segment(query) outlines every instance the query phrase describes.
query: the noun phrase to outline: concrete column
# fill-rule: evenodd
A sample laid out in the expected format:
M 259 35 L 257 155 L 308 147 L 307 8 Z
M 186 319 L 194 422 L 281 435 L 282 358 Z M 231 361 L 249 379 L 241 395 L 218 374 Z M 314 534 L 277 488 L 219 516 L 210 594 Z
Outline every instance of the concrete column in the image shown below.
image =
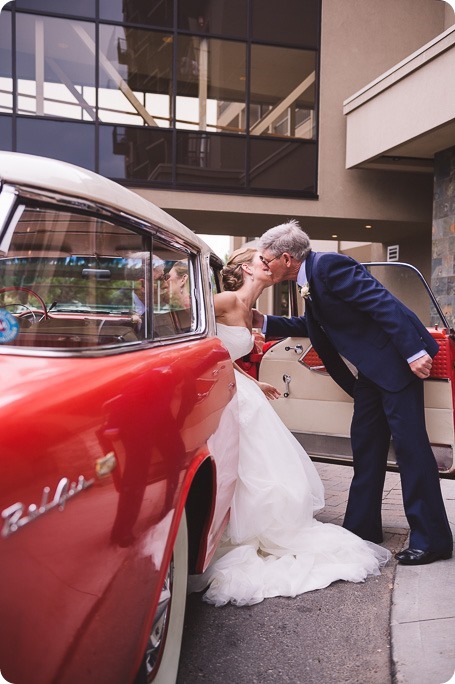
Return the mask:
M 437 299 L 451 327 L 455 327 L 455 146 L 435 154 L 434 173 L 434 190 L 432 236 L 432 270 L 431 285 Z

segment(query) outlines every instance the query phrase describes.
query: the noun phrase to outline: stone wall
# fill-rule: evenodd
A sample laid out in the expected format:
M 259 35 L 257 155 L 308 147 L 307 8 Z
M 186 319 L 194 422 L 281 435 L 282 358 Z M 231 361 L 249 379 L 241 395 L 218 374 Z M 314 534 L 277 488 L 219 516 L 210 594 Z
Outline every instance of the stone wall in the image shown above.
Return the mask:
M 451 327 L 455 327 L 455 146 L 435 155 L 434 178 L 434 191 L 432 237 L 432 272 L 431 285 L 434 293 Z

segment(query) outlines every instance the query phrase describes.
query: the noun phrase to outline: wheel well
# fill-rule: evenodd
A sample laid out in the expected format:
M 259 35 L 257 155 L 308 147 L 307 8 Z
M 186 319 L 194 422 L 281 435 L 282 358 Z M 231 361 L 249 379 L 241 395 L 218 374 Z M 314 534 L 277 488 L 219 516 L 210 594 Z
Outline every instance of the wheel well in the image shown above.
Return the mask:
M 214 473 L 212 464 L 210 459 L 206 459 L 199 468 L 193 480 L 187 499 L 185 506 L 186 510 L 188 530 L 188 565 L 190 574 L 194 574 L 201 547 L 201 539 L 203 538 L 206 526 L 209 524 L 213 501 L 214 483 Z

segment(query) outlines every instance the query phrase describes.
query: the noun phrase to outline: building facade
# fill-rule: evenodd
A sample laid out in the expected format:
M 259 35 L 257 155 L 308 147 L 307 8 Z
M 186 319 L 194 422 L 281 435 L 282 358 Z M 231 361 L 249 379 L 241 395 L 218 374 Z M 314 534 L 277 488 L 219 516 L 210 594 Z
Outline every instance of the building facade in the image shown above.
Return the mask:
M 419 267 L 433 284 L 448 314 L 453 300 L 453 261 L 446 255 L 451 238 L 455 239 L 453 202 L 445 201 L 454 186 L 454 110 L 443 77 L 437 90 L 433 74 L 455 59 L 451 41 L 454 12 L 443 0 L 239 0 L 80 0 L 68 4 L 53 0 L 13 0 L 0 13 L 0 148 L 54 157 L 86 167 L 121 182 L 168 211 L 198 233 L 225 234 L 250 239 L 290 217 L 296 217 L 315 240 L 330 240 L 339 250 L 353 242 L 368 246 L 369 257 L 382 258 L 388 245 L 398 245 L 400 258 Z M 444 119 L 432 116 L 444 96 Z M 425 135 L 426 147 L 410 144 Z

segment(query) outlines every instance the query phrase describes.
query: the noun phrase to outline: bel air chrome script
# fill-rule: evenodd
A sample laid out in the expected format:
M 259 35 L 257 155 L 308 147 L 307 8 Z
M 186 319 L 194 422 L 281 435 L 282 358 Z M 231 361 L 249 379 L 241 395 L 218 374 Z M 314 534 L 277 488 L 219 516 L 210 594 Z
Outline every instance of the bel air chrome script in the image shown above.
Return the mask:
M 18 501 L 2 511 L 1 515 L 4 522 L 1 534 L 3 537 L 7 537 L 29 523 L 51 510 L 57 507 L 61 510 L 63 510 L 67 501 L 84 490 L 93 485 L 94 479 L 86 480 L 82 475 L 78 477 L 78 482 L 70 482 L 69 478 L 63 477 L 57 484 L 53 498 L 49 502 L 50 487 L 44 487 L 40 505 L 30 504 L 25 512 L 25 505 Z

